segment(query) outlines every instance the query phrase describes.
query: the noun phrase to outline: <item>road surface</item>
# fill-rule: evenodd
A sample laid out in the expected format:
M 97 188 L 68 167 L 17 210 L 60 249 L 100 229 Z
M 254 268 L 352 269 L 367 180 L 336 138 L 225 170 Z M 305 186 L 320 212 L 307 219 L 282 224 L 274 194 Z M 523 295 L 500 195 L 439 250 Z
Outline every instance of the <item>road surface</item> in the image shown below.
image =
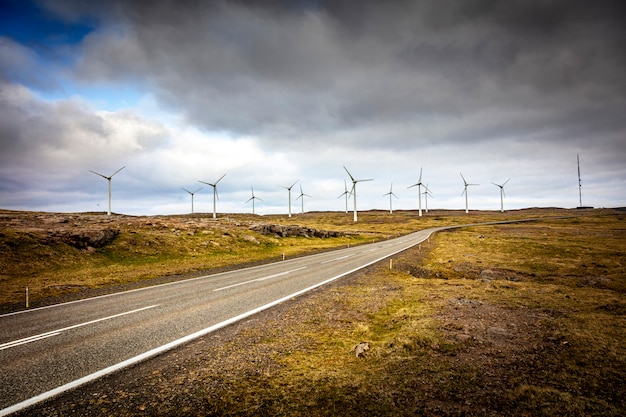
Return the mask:
M 441 227 L 413 233 L 399 238 L 213 275 L 14 313 L 0 316 L 0 416 L 10 414 L 70 389 L 168 350 L 365 267 L 420 243 Z

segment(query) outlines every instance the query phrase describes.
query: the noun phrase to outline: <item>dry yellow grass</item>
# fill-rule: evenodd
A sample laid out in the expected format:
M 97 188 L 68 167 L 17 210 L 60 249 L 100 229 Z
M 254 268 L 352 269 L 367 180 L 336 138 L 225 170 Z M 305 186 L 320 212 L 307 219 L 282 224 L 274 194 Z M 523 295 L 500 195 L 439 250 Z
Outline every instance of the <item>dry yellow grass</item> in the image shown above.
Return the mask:
M 421 218 L 414 212 L 397 212 L 392 215 L 382 211 L 360 213 L 360 222 L 354 223 L 351 215 L 343 213 L 307 213 L 289 218 L 285 216 L 256 216 L 244 214 L 223 215 L 214 220 L 211 216 L 199 214 L 179 216 L 113 216 L 75 213 L 66 214 L 0 211 L 0 305 L 24 303 L 25 289 L 29 288 L 31 304 L 47 298 L 90 289 L 120 285 L 180 274 L 190 274 L 258 262 L 265 262 L 331 248 L 365 243 L 400 235 L 424 228 L 472 222 L 553 215 L 553 210 L 472 213 L 469 217 L 460 212 L 448 211 L 433 212 Z M 119 229 L 117 237 L 108 245 L 91 252 L 49 239 L 50 235 L 59 230 L 69 232 L 98 227 Z M 327 239 L 297 237 L 279 238 L 264 236 L 250 230 L 250 226 L 259 223 L 306 226 L 318 229 L 346 232 L 347 236 Z
M 576 217 L 544 220 L 531 223 L 472 227 L 437 234 L 429 243 L 395 256 L 392 270 L 387 261 L 255 318 L 251 325 L 242 323 L 217 339 L 207 338 L 133 370 L 128 376 L 120 375 L 102 383 L 95 396 L 59 400 L 41 415 L 99 412 L 112 415 L 176 414 L 180 415 L 285 416 L 438 415 L 615 416 L 626 415 L 626 297 L 626 227 L 626 213 L 614 211 L 572 212 Z M 352 349 L 362 341 L 371 345 L 364 358 L 357 358 Z M 424 223 L 465 221 L 468 217 L 436 215 L 443 220 L 427 219 Z M 494 218 L 490 213 L 473 216 L 472 221 Z M 316 224 L 330 225 L 334 220 L 331 216 Z M 394 226 L 375 226 L 390 234 Z M 373 220 L 358 227 L 367 232 Z

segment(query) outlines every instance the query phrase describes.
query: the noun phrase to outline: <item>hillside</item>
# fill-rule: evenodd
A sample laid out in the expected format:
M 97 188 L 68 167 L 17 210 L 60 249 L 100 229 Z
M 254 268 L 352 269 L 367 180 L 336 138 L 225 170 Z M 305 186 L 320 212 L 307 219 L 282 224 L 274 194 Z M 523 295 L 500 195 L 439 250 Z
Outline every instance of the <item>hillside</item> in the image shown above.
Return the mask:
M 329 416 L 333 415 L 428 416 L 620 416 L 626 414 L 626 346 L 626 213 L 612 210 L 532 210 L 509 213 L 471 213 L 441 212 L 419 219 L 408 213 L 391 216 L 379 212 L 365 213 L 357 226 L 336 213 L 311 213 L 294 219 L 227 217 L 215 221 L 196 216 L 90 218 L 90 224 L 102 219 L 101 227 L 120 228 L 113 240 L 101 248 L 68 250 L 66 242 L 41 242 L 41 231 L 2 227 L 3 246 L 25 238 L 38 254 L 63 248 L 82 270 L 98 269 L 78 259 L 97 257 L 120 276 L 138 277 L 131 272 L 137 267 L 150 271 L 187 268 L 187 274 L 199 273 L 211 265 L 211 258 L 243 263 L 242 254 L 260 254 L 256 262 L 271 261 L 283 253 L 292 256 L 337 245 L 364 243 L 422 227 L 514 218 L 543 217 L 534 223 L 476 226 L 439 233 L 428 242 L 393 257 L 393 263 L 383 262 L 144 363 L 71 391 L 19 415 L 76 415 Z M 298 224 L 305 228 L 339 231 L 344 235 L 323 238 L 264 235 L 249 229 L 260 223 L 277 225 Z M 115 282 L 115 286 L 144 285 L 159 279 L 180 279 L 185 277 L 151 278 L 146 271 L 146 279 Z M 364 342 L 369 349 L 357 357 L 354 348 Z M 84 296 L 95 289 L 85 288 L 68 296 Z M 186 249 L 176 253 L 174 241 Z M 219 244 L 202 245 L 202 238 Z M 26 218 L 43 214 L 21 213 Z M 255 251 L 260 245 L 272 250 Z M 44 220 L 58 215 L 43 215 Z

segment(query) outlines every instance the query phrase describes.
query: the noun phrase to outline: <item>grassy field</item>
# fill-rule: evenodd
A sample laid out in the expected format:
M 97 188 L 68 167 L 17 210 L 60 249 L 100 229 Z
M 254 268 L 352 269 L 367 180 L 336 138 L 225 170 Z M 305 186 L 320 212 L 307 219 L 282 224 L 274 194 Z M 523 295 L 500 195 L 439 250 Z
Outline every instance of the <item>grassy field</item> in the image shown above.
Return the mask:
M 268 262 L 312 252 L 384 239 L 424 228 L 462 223 L 550 215 L 552 210 L 537 210 L 533 212 L 526 211 L 473 213 L 469 218 L 461 212 L 447 211 L 432 212 L 427 216 L 419 218 L 414 212 L 397 212 L 392 215 L 382 211 L 360 213 L 360 222 L 355 224 L 350 213 L 308 213 L 290 218 L 286 216 L 257 216 L 241 214 L 224 215 L 215 220 L 209 215 L 198 214 L 182 216 L 133 216 L 71 213 L 67 214 L 0 211 L 0 305 L 25 304 L 25 291 L 28 286 L 30 305 L 36 305 L 46 299 L 87 290 L 140 282 L 167 276 L 198 273 L 258 262 Z M 318 229 L 346 232 L 344 237 L 322 239 L 298 237 L 280 238 L 262 235 L 249 229 L 259 223 L 283 225 L 294 224 Z M 61 232 L 69 235 L 74 230 L 101 230 L 108 228 L 116 229 L 120 232 L 111 243 L 101 248 L 89 251 L 49 238 Z
M 428 242 L 394 257 L 391 264 L 386 261 L 231 328 L 216 337 L 207 337 L 130 371 L 106 379 L 80 393 L 71 393 L 36 411 L 42 415 L 146 415 L 319 416 L 396 415 L 457 416 L 626 416 L 626 213 L 612 210 L 575 211 L 557 210 L 524 210 L 510 213 L 478 213 L 432 212 L 420 219 L 409 213 L 391 216 L 378 212 L 361 214 L 357 225 L 337 214 L 309 214 L 290 221 L 322 229 L 347 231 L 350 235 L 320 243 L 316 239 L 255 236 L 267 249 L 257 259 L 271 259 L 286 251 L 290 256 L 335 245 L 358 244 L 426 227 L 528 217 L 543 217 L 536 222 L 469 227 L 439 233 Z M 183 263 L 175 268 L 203 268 L 207 254 L 200 254 L 201 262 Z M 361 341 L 370 346 L 363 357 L 357 358 L 353 349 Z M 249 232 L 244 227 L 223 242 Z M 252 253 L 241 247 L 231 244 L 235 253 Z M 273 223 L 288 222 L 285 218 L 262 219 Z M 119 246 L 128 240 L 121 232 Z M 116 260 L 104 250 L 100 256 Z

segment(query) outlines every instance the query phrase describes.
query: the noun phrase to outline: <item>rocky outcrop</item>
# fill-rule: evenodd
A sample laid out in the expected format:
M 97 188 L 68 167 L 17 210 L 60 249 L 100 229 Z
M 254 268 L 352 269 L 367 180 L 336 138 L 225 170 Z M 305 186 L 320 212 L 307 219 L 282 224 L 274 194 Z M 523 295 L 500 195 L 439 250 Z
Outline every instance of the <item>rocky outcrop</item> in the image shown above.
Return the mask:
M 112 242 L 120 233 L 119 224 L 127 220 L 125 216 L 106 216 L 81 213 L 43 213 L 21 212 L 0 211 L 0 230 L 5 230 L 28 236 L 41 244 L 48 245 L 63 243 L 79 249 L 87 249 L 91 251 L 95 248 L 101 248 Z
M 119 233 L 119 229 L 107 227 L 102 229 L 74 230 L 62 230 L 56 231 L 49 235 L 48 239 L 57 242 L 62 242 L 74 247 L 81 249 L 96 248 L 100 248 L 105 246 L 111 242 Z
M 273 235 L 277 237 L 295 237 L 322 238 L 341 237 L 345 235 L 345 233 L 337 231 L 329 231 L 295 225 L 288 225 L 284 226 L 275 224 L 257 224 L 250 227 L 250 230 L 266 235 Z

